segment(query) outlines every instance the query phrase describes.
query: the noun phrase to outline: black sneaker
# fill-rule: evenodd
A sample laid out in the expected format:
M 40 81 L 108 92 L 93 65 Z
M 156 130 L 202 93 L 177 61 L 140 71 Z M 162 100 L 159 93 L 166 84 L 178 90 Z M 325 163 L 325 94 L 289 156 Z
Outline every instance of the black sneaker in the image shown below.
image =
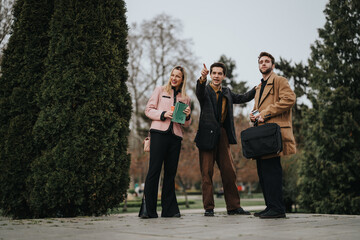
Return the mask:
M 262 219 L 266 219 L 281 218 L 286 218 L 286 214 L 285 213 L 281 213 L 271 209 L 269 210 L 268 211 L 264 213 L 259 216 Z
M 214 212 L 213 209 L 209 209 L 205 210 L 204 216 L 214 216 Z
M 251 215 L 251 213 L 247 211 L 246 211 L 242 208 L 241 207 L 233 210 L 228 210 L 227 213 L 229 215 Z

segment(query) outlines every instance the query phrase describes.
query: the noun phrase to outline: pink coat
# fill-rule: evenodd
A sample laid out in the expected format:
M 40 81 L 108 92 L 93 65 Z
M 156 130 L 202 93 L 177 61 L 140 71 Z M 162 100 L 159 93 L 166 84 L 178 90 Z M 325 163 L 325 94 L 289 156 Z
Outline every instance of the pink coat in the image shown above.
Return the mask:
M 172 106 L 174 105 L 174 92 L 175 91 L 171 90 L 171 94 L 169 94 L 163 89 L 164 86 L 156 87 L 150 98 L 147 103 L 145 111 L 145 115 L 152 121 L 150 129 L 155 129 L 161 131 L 167 131 L 170 125 L 171 119 L 167 118 L 165 121 L 160 120 L 162 112 L 166 111 L 170 111 Z M 181 124 L 173 122 L 173 130 L 174 134 L 182 138 L 183 136 L 183 130 Z M 181 92 L 177 94 L 176 99 L 177 102 L 180 101 L 190 106 L 190 97 L 182 97 Z M 191 122 L 191 118 L 185 122 L 184 127 L 189 126 Z

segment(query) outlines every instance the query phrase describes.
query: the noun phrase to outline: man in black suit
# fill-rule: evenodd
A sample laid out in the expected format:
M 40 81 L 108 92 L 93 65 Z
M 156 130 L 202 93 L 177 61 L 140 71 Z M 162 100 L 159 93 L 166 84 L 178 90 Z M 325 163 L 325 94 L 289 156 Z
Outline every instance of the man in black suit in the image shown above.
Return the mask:
M 238 214 L 243 215 L 251 214 L 240 207 L 240 198 L 237 190 L 235 169 L 230 149 L 230 144 L 237 144 L 235 132 L 233 113 L 233 104 L 241 104 L 252 100 L 255 95 L 255 88 L 244 94 L 235 94 L 228 88 L 221 85 L 226 76 L 226 66 L 222 63 L 217 62 L 211 65 L 210 70 L 210 76 L 212 81 L 207 85 L 207 76 L 209 72 L 205 65 L 201 72 L 201 77 L 198 79 L 196 87 L 196 94 L 200 104 L 201 110 L 198 131 L 195 140 L 196 144 L 199 149 L 200 166 L 202 177 L 202 189 L 203 203 L 205 211 L 205 216 L 214 216 L 214 210 L 213 185 L 212 181 L 214 165 L 215 161 L 220 169 L 228 215 Z

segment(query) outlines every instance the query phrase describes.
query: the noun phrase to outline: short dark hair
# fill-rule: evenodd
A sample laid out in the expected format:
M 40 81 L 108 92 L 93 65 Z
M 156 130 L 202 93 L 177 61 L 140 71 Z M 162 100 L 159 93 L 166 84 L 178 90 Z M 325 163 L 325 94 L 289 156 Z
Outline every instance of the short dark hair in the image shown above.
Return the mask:
M 223 70 L 224 75 L 226 76 L 227 69 L 226 68 L 225 64 L 220 62 L 217 62 L 213 63 L 210 67 L 210 75 L 212 72 L 213 67 L 221 67 Z
M 270 58 L 272 62 L 272 64 L 275 64 L 275 59 L 274 58 L 270 53 L 266 52 L 261 52 L 258 58 L 258 62 L 259 61 L 261 57 L 266 56 Z

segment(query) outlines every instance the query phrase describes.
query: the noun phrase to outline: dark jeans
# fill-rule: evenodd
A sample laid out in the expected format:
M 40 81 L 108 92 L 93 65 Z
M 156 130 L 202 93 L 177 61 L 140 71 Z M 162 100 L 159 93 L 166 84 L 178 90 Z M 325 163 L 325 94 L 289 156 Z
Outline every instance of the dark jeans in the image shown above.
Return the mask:
M 267 209 L 271 209 L 276 211 L 280 213 L 285 213 L 285 208 L 283 200 L 282 181 L 282 169 L 280 159 L 280 157 L 273 157 L 275 158 L 263 159 L 257 159 L 257 169 L 260 183 L 263 193 L 265 201 L 266 206 Z
M 179 211 L 178 205 L 175 193 L 175 179 L 181 146 L 181 139 L 170 133 L 165 133 L 151 132 L 150 155 L 150 160 L 148 173 L 146 178 L 144 191 L 147 210 L 149 217 L 158 217 L 156 210 L 158 191 L 160 172 L 161 174 L 162 164 L 164 164 L 164 175 L 161 198 L 162 212 L 161 217 L 170 217 L 180 212 Z

